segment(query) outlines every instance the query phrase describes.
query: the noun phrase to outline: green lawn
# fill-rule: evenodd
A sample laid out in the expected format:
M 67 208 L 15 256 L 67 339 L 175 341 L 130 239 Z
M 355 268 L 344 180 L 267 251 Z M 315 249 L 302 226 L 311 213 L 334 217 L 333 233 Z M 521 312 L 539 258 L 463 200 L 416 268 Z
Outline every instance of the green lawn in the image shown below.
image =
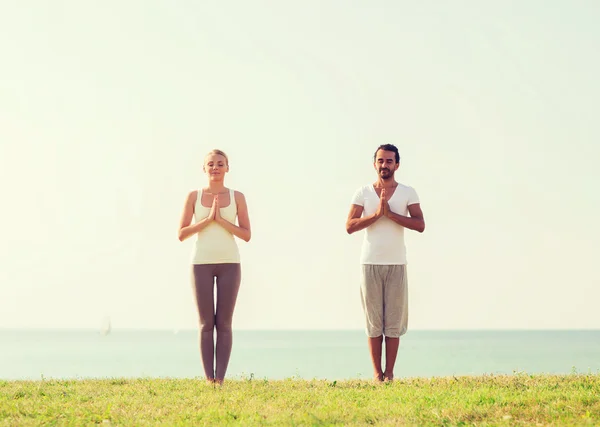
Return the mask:
M 422 425 L 600 425 L 600 375 L 577 374 L 554 376 L 516 374 L 509 376 L 458 377 L 423 379 L 397 379 L 392 383 L 376 383 L 364 380 L 330 381 L 292 379 L 277 381 L 254 379 L 229 380 L 221 387 L 210 385 L 199 379 L 119 379 L 64 381 L 53 380 L 33 381 L 0 381 L 0 425 L 87 425 L 97 423 L 104 425 L 205 425 L 225 424 L 332 425 L 405 424 Z

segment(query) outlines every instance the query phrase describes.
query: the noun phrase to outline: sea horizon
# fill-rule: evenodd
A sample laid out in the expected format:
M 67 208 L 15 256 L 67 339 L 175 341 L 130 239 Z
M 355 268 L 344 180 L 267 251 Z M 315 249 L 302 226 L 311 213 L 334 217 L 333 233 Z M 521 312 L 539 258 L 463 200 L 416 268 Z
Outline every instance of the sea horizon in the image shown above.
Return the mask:
M 132 378 L 194 378 L 204 376 L 199 354 L 197 329 L 114 329 L 104 334 L 98 329 L 87 328 L 75 329 L 30 328 L 26 329 L 0 329 L 0 380 L 18 380 L 127 377 Z M 494 374 L 531 373 L 566 374 L 574 372 L 600 373 L 600 330 L 564 330 L 412 330 L 402 337 L 395 370 L 396 378 Z M 234 330 L 233 348 L 227 374 L 229 378 L 251 377 L 270 379 L 300 378 L 305 379 L 363 379 L 372 377 L 366 334 L 361 330 Z
M 570 332 L 585 331 L 587 332 L 600 331 L 600 327 L 593 327 L 589 328 L 453 328 L 449 329 L 437 328 L 409 328 L 407 335 L 413 332 L 563 332 L 561 331 Z M 320 329 L 300 328 L 283 328 L 279 329 L 265 328 L 235 328 L 234 326 L 233 331 L 248 332 L 282 332 L 286 331 L 297 332 L 363 332 L 365 329 L 355 328 L 324 328 Z M 0 331 L 97 331 L 102 328 L 86 327 L 4 327 L 0 326 Z M 112 331 L 153 331 L 160 332 L 177 330 L 178 331 L 197 331 L 199 328 L 188 327 L 184 328 L 168 327 L 155 328 L 127 327 L 112 327 Z

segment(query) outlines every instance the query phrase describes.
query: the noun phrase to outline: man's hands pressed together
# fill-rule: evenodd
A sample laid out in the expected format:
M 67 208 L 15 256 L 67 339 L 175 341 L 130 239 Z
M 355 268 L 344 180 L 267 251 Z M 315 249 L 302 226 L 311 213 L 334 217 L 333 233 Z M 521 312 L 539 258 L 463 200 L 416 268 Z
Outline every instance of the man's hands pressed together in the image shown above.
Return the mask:
M 382 188 L 380 197 L 380 201 L 376 215 L 377 218 L 380 218 L 384 216 L 389 216 L 390 212 L 391 212 L 387 198 L 386 189 Z

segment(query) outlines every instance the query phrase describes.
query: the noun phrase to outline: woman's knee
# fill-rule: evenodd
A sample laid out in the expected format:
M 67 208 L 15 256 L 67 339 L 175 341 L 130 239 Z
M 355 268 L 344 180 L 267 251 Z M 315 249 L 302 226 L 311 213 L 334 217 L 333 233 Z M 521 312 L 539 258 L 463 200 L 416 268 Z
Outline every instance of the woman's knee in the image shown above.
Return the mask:
M 214 330 L 215 326 L 215 322 L 213 321 L 205 320 L 201 320 L 200 323 L 200 331 L 203 332 L 211 332 Z
M 221 320 L 218 319 L 215 326 L 216 328 L 217 333 L 221 333 L 225 332 L 225 333 L 233 331 L 232 330 L 232 325 L 231 321 L 227 321 Z

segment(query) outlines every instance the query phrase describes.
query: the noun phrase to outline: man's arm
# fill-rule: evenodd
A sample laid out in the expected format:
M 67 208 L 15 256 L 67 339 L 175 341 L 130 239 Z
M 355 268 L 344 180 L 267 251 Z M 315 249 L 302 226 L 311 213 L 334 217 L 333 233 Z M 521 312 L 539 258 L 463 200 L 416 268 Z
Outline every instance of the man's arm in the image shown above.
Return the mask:
M 348 234 L 354 233 L 370 226 L 380 218 L 387 215 L 389 212 L 389 205 L 388 205 L 386 192 L 384 187 L 381 192 L 379 205 L 377 211 L 373 214 L 367 217 L 361 218 L 364 210 L 364 206 L 352 203 L 346 224 L 346 230 Z
M 361 230 L 371 225 L 379 219 L 382 215 L 382 211 L 380 208 L 375 214 L 363 218 L 361 217 L 363 212 L 364 208 L 363 206 L 353 204 L 351 207 L 346 224 L 346 230 L 349 235 L 353 233 Z
M 364 209 L 363 206 L 352 204 L 350 210 L 346 224 L 346 230 L 349 235 L 353 233 L 361 230 L 369 226 L 375 222 L 379 217 L 376 213 L 372 215 L 363 218 L 361 217 Z
M 421 211 L 420 203 L 415 203 L 408 206 L 410 216 L 406 216 L 400 215 L 388 210 L 387 216 L 393 221 L 398 224 L 406 228 L 422 233 L 425 229 L 425 223 L 422 210 Z

